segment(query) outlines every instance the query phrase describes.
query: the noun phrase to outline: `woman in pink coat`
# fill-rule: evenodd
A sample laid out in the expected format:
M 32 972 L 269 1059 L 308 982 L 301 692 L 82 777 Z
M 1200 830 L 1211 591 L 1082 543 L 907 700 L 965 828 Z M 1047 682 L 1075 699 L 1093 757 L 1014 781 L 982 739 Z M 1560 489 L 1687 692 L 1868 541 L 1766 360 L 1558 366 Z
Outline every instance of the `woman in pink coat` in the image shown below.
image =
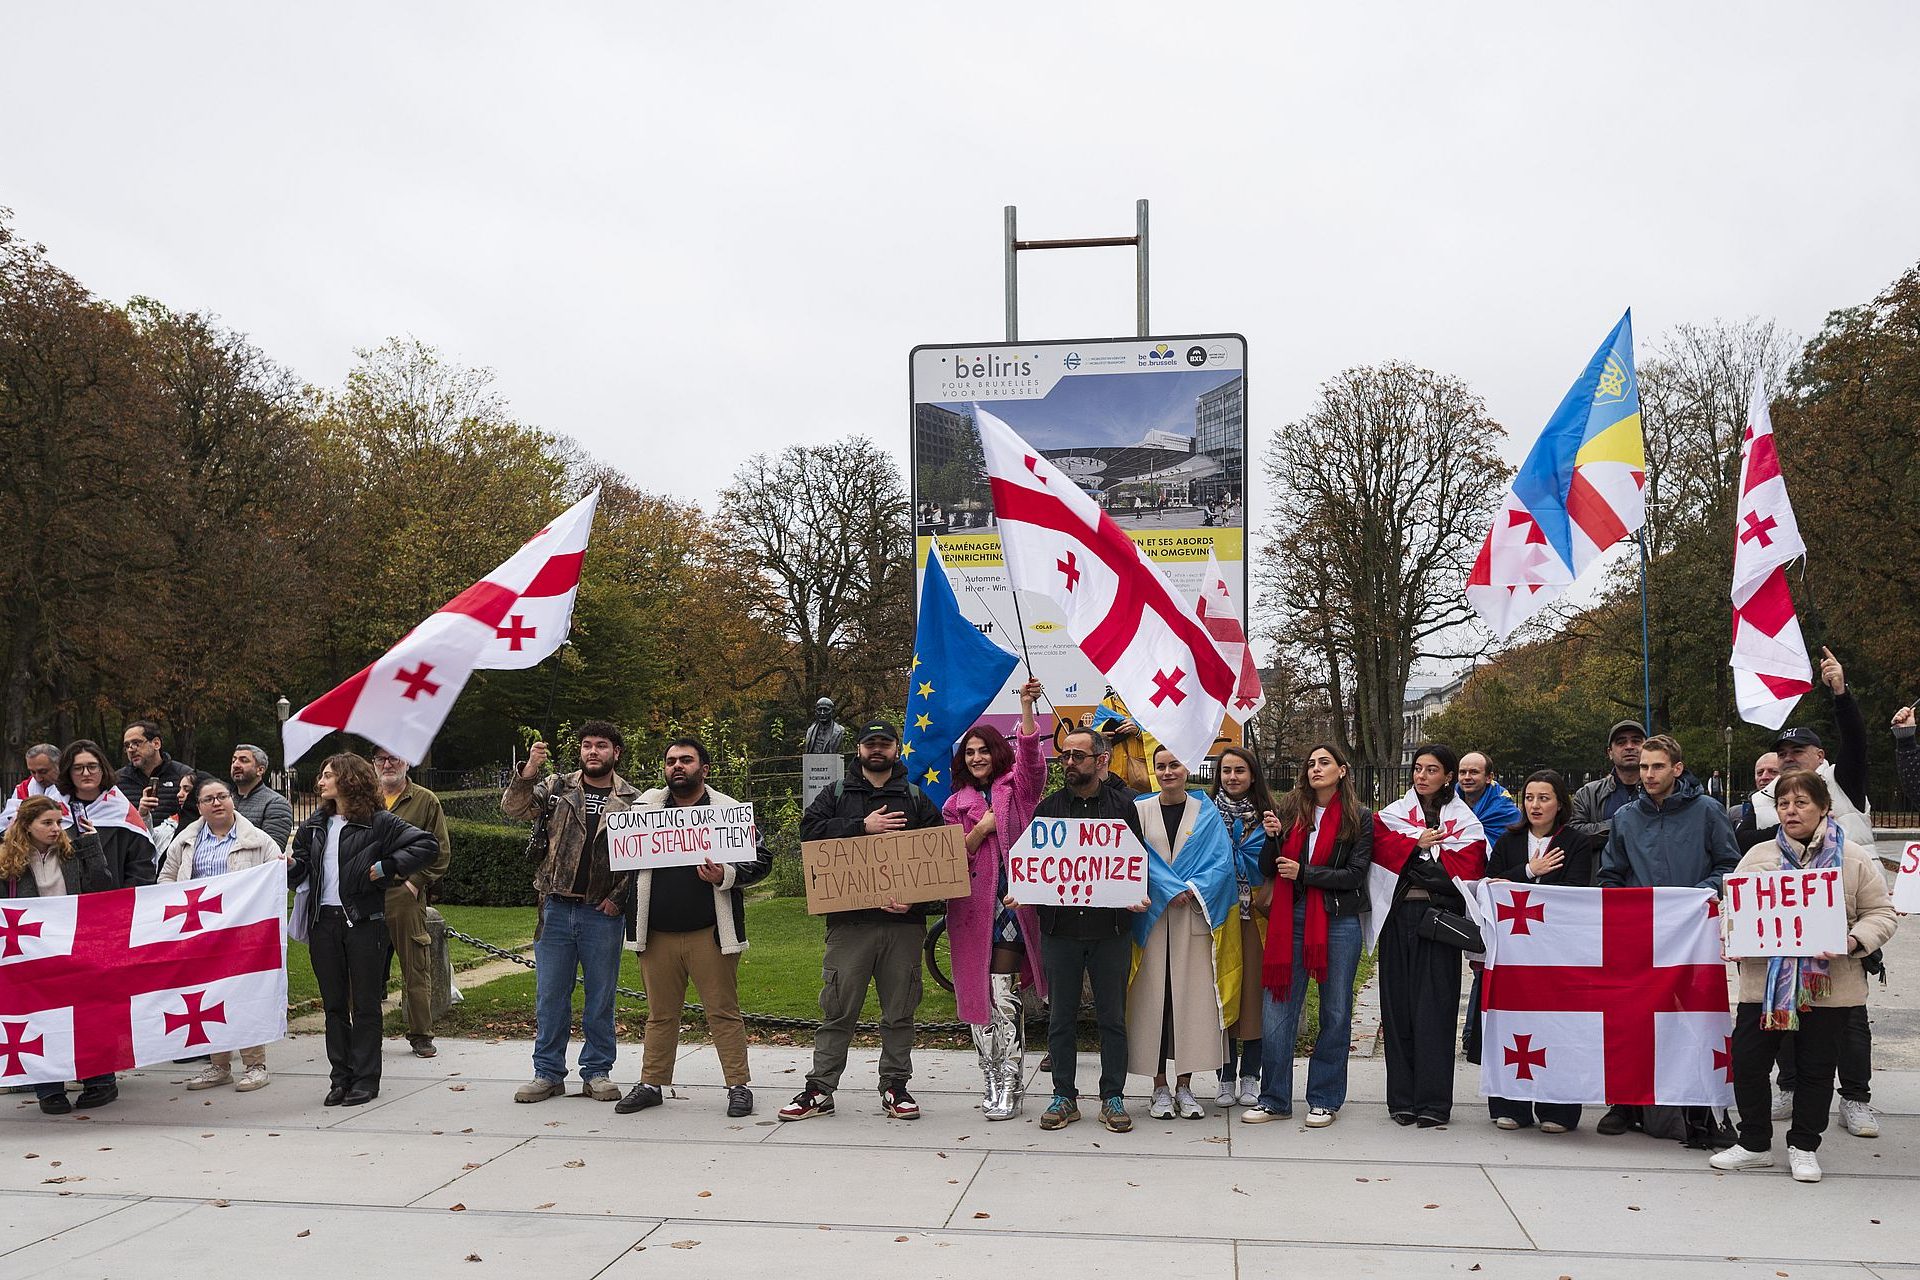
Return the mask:
M 976 726 L 958 743 L 952 765 L 953 791 L 942 810 L 947 822 L 960 824 L 967 835 L 972 891 L 968 897 L 948 900 L 947 931 L 959 1017 L 970 1024 L 985 1083 L 983 1110 L 988 1120 L 1007 1120 L 1018 1114 L 1023 1090 L 1024 1028 L 1020 989 L 1022 979 L 1046 995 L 1040 968 L 1038 921 L 1032 906 L 1006 907 L 1006 853 L 1028 826 L 1044 789 L 1047 773 L 1033 710 L 1043 691 L 1039 681 L 1030 679 L 1021 689 L 1021 719 L 1015 747 L 992 726 Z

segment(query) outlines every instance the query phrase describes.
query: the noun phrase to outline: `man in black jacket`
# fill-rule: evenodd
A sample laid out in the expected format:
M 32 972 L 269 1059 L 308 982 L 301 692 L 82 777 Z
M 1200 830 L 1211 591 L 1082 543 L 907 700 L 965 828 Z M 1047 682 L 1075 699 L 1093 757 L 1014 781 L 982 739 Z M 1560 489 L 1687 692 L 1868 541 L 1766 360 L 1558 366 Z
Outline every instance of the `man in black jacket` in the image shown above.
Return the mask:
M 1610 728 L 1608 740 L 1609 773 L 1582 785 L 1573 795 L 1569 824 L 1594 841 L 1597 847 L 1604 847 L 1610 837 L 1613 818 L 1618 811 L 1640 797 L 1639 772 L 1640 750 L 1647 737 L 1646 730 L 1637 720 L 1621 720 Z
M 906 1087 L 912 1073 L 913 1019 L 922 995 L 921 960 L 927 911 L 941 909 L 938 903 L 901 904 L 890 900 L 881 908 L 827 914 L 821 1005 L 825 1019 L 815 1037 L 815 1057 L 804 1088 L 777 1114 L 781 1121 L 795 1121 L 834 1112 L 833 1096 L 844 1070 L 847 1052 L 870 982 L 880 1001 L 880 1090 L 882 1106 L 888 1117 L 917 1120 L 920 1109 Z M 859 732 L 856 757 L 842 782 L 817 794 L 801 818 L 802 841 L 853 837 L 941 826 L 941 812 L 921 789 L 910 782 L 900 759 L 898 732 L 889 724 L 876 719 Z
M 1078 1120 L 1076 1042 L 1079 996 L 1084 981 L 1091 985 L 1100 1040 L 1101 1070 L 1099 1085 L 1102 1124 L 1112 1132 L 1127 1132 L 1133 1125 L 1123 1103 L 1127 1056 L 1126 995 L 1132 960 L 1131 915 L 1147 909 L 1144 901 L 1130 908 L 1038 906 L 1042 959 L 1051 997 L 1049 1017 L 1049 1050 L 1054 1096 L 1039 1122 L 1043 1130 L 1057 1130 Z M 1141 838 L 1137 809 L 1125 793 L 1103 784 L 1110 759 L 1109 745 L 1103 734 L 1085 727 L 1066 734 L 1059 754 L 1065 786 L 1040 800 L 1035 818 L 1122 819 Z
M 190 796 L 182 801 L 179 784 L 182 780 L 195 777 L 197 770 L 165 753 L 160 728 L 153 721 L 141 720 L 130 723 L 123 732 L 123 748 L 128 763 L 118 771 L 116 782 L 123 795 L 136 807 L 150 830 L 155 829 L 168 818 L 179 814 L 179 829 L 198 819 L 198 811 Z

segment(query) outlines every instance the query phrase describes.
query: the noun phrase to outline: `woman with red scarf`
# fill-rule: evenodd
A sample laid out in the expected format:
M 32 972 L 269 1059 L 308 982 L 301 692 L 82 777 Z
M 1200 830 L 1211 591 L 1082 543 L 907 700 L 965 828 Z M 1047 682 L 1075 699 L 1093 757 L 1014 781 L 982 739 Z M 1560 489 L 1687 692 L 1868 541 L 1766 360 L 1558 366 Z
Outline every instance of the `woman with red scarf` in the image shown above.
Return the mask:
M 1361 916 L 1367 911 L 1373 832 L 1372 812 L 1358 801 L 1347 759 L 1335 745 L 1321 742 L 1308 753 L 1295 789 L 1282 798 L 1262 854 L 1262 870 L 1273 891 L 1262 971 L 1263 1000 L 1262 1081 L 1258 1104 L 1241 1114 L 1244 1123 L 1262 1123 L 1292 1115 L 1294 1051 L 1308 978 L 1318 984 L 1319 1028 L 1310 1059 L 1306 1089 L 1308 1127 L 1330 1126 L 1345 1100 L 1354 983 L 1362 946 Z

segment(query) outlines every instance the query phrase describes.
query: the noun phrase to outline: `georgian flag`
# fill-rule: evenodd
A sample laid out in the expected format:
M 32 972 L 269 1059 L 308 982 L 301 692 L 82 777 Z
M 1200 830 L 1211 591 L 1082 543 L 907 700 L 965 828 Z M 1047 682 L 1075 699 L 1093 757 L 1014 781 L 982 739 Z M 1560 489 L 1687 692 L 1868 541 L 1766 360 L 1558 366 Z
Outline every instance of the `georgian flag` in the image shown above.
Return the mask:
M 115 786 L 109 786 L 89 804 L 76 799 L 62 802 L 68 813 L 68 826 L 76 826 L 75 814 L 84 814 L 96 829 L 122 828 L 148 838 L 152 835 L 137 807 Z
M 1086 493 L 997 417 L 976 406 L 973 411 L 983 449 L 1010 587 L 1049 598 L 1065 618 L 1067 630 L 1129 709 L 1134 720 L 1192 770 L 1197 768 L 1215 743 L 1235 687 L 1235 673 L 1164 574 Z
M 1595 888 L 1542 885 L 1505 880 L 1481 883 L 1478 908 L 1487 942 L 1482 990 L 1483 1024 L 1481 1086 L 1484 1095 L 1539 1102 L 1605 1105 L 1727 1105 L 1732 1101 L 1731 1026 L 1716 896 L 1709 890 L 1694 888 Z
M 377 661 L 292 715 L 282 728 L 287 764 L 292 765 L 326 734 L 342 730 L 357 733 L 409 761 L 421 760 L 474 669 L 515 669 L 533 665 L 557 649 L 566 637 L 600 489 L 595 490 L 524 544 L 516 554 L 429 617 Z
M 1399 876 L 1411 857 L 1436 857 L 1462 892 L 1469 912 L 1486 932 L 1484 921 L 1479 921 L 1475 883 L 1485 876 L 1488 848 L 1481 822 L 1456 791 L 1439 813 L 1440 842 L 1428 850 L 1420 850 L 1416 840 L 1428 828 L 1417 794 L 1410 789 L 1401 799 L 1375 813 L 1373 857 L 1369 873 L 1369 911 L 1362 917 L 1365 948 L 1370 951 L 1377 947 L 1380 930 L 1390 910 Z
M 269 1044 L 286 1033 L 285 918 L 287 895 L 286 864 L 276 859 L 258 867 L 214 877 L 78 895 L 0 900 L 0 1085 L 69 1081 L 200 1054 Z
M 3 807 L 0 807 L 0 832 L 4 832 L 11 824 L 21 804 L 26 800 L 35 796 L 47 795 L 60 804 L 63 812 L 67 812 L 67 805 L 57 787 L 44 786 L 31 776 L 22 780 L 10 794 Z
M 1784 723 L 1801 696 L 1812 689 L 1812 667 L 1787 582 L 1785 566 L 1806 553 L 1782 475 L 1762 377 L 1756 375 L 1742 447 L 1741 488 L 1736 518 L 1736 543 L 1731 595 L 1733 606 L 1732 665 L 1737 708 L 1745 720 L 1776 730 Z
M 1243 621 L 1244 612 L 1221 568 L 1214 551 L 1210 545 L 1206 569 L 1196 601 L 1196 615 L 1202 626 L 1213 639 L 1223 659 L 1237 675 L 1233 693 L 1225 712 L 1237 724 L 1244 724 L 1255 715 L 1264 703 L 1264 692 Z

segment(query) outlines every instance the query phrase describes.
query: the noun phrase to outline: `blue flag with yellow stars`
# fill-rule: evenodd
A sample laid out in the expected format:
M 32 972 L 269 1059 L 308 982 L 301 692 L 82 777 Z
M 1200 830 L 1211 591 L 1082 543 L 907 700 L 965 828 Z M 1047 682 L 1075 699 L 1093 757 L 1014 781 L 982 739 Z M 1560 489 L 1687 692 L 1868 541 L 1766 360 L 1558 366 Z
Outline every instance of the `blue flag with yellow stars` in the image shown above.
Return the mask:
M 920 598 L 901 752 L 909 777 L 937 805 L 943 805 L 951 792 L 950 768 L 953 748 L 1001 689 L 1018 662 L 1017 656 L 988 638 L 961 614 L 935 540 L 931 543 Z

